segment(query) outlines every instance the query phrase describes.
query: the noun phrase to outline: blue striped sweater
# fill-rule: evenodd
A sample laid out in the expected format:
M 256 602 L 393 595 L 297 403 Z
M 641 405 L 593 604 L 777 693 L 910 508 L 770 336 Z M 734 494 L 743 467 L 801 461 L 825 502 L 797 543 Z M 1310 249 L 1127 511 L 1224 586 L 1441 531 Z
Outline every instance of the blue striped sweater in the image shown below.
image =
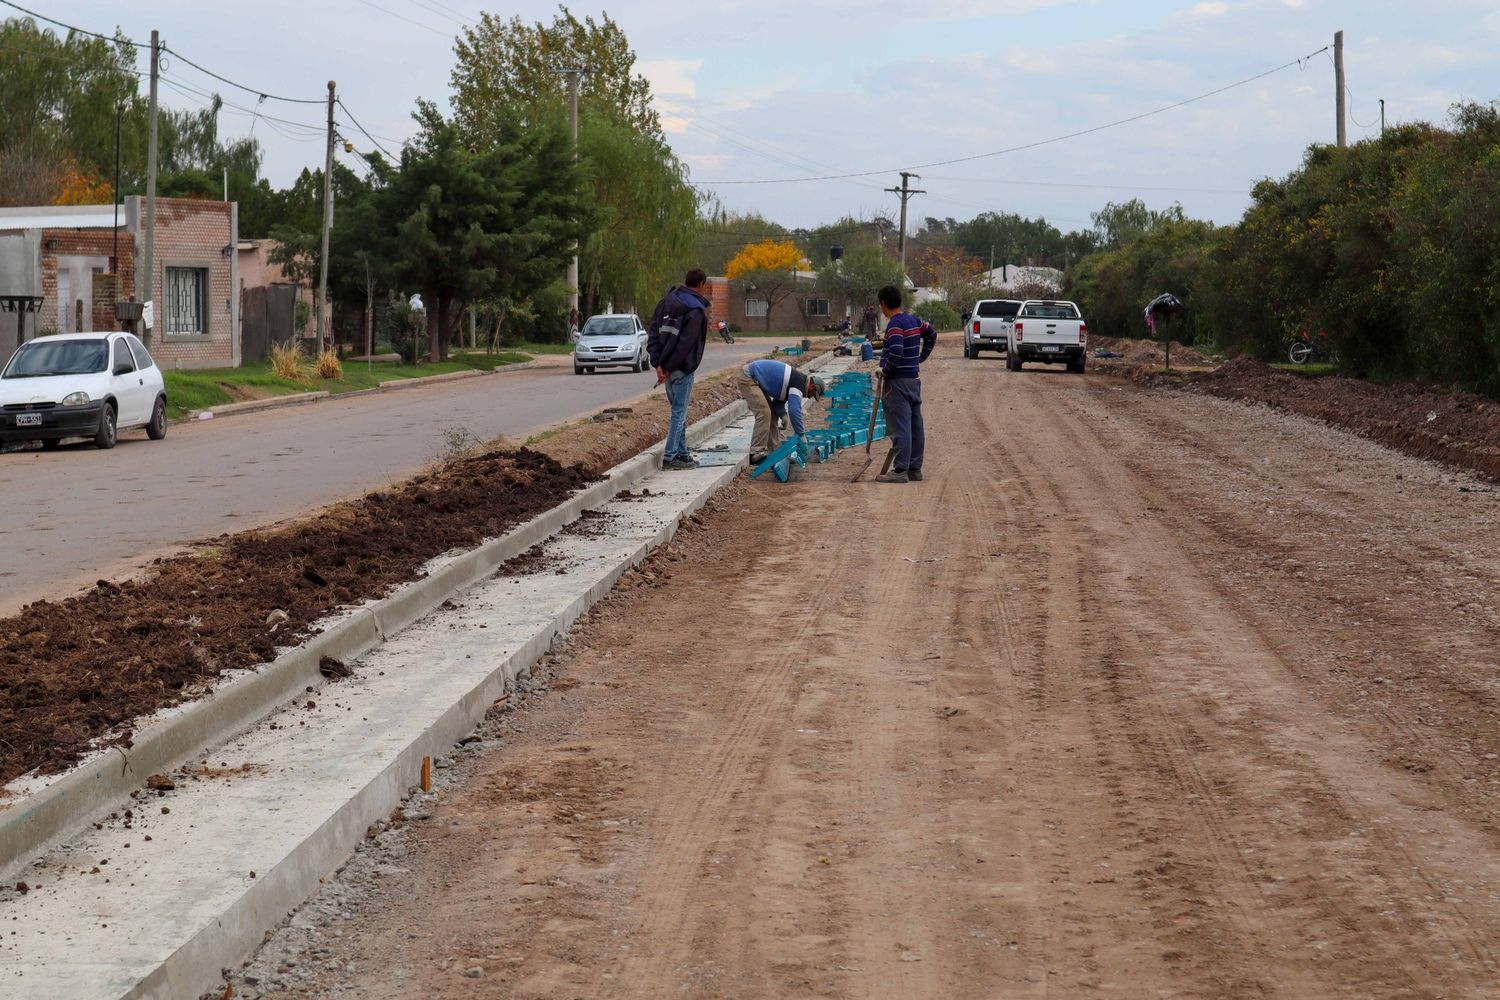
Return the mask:
M 880 369 L 887 379 L 898 378 L 918 378 L 920 373 L 920 363 L 928 359 L 936 343 L 936 333 L 929 324 L 907 313 L 898 313 L 890 317 L 886 331 L 880 364 Z

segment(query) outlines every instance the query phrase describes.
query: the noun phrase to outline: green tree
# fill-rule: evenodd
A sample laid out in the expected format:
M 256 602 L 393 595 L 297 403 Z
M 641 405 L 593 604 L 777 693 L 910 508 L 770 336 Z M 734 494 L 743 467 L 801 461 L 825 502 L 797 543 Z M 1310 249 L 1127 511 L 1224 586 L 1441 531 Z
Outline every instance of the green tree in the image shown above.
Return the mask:
M 113 42 L 70 33 L 65 39 L 28 18 L 6 18 L 0 26 L 0 155 L 12 168 L 0 172 L 0 204 L 29 200 L 39 190 L 33 177 L 23 200 L 18 185 L 27 175 L 14 172 L 21 163 L 44 164 L 49 156 L 55 164 L 71 157 L 81 168 L 113 182 L 117 108 L 123 120 L 121 131 L 122 154 L 129 177 L 139 177 L 144 166 L 145 102 L 138 97 L 138 80 L 134 73 L 135 50 L 119 35 Z
M 1181 205 L 1176 203 L 1166 210 L 1150 210 L 1141 199 L 1132 199 L 1123 203 L 1107 203 L 1104 208 L 1091 214 L 1098 249 L 1114 250 L 1119 249 L 1149 233 L 1157 227 L 1170 222 L 1181 222 L 1185 218 Z
M 395 235 L 400 257 L 393 261 L 387 279 L 394 287 L 421 292 L 426 315 L 430 357 L 446 359 L 448 346 L 466 307 L 480 299 L 522 300 L 546 287 L 561 270 L 586 219 L 581 172 L 573 159 L 570 139 L 562 129 L 545 125 L 502 129 L 488 150 L 471 150 L 456 128 L 428 108 L 423 111 L 423 134 L 404 149 L 400 168 L 375 197 L 384 228 Z
M 482 13 L 478 24 L 464 29 L 454 46 L 458 59 L 451 76 L 455 122 L 463 134 L 477 141 L 491 141 L 500 134 L 499 108 L 524 117 L 527 122 L 548 117 L 547 109 L 561 107 L 566 99 L 566 82 L 558 68 L 583 64 L 590 70 L 581 83 L 581 104 L 605 110 L 611 117 L 660 142 L 665 139 L 646 79 L 634 70 L 635 56 L 621 27 L 605 13 L 601 22 L 588 17 L 581 21 L 563 4 L 550 24 L 524 22 L 518 15 L 506 21 L 491 13 Z
M 902 285 L 904 278 L 899 261 L 873 243 L 860 243 L 848 249 L 841 261 L 825 263 L 817 269 L 817 285 L 831 297 L 841 297 L 854 311 L 857 317 L 866 307 L 875 303 L 878 290 L 885 285 Z

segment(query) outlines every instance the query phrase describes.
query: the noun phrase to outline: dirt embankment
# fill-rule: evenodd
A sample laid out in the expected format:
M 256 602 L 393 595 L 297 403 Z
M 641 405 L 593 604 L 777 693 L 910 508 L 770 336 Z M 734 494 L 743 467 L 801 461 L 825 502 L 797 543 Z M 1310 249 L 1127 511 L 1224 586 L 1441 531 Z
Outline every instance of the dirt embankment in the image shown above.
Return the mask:
M 1089 364 L 1100 369 L 1115 367 L 1164 366 L 1167 360 L 1166 345 L 1159 341 L 1096 336 L 1090 336 L 1088 345 L 1090 352 Z M 1202 368 L 1214 365 L 1214 360 L 1195 349 L 1176 341 L 1172 341 L 1170 358 L 1173 367 Z M 1101 350 L 1118 357 L 1099 357 L 1093 353 Z
M 1184 383 L 1188 390 L 1223 398 L 1257 402 L 1282 410 L 1321 420 L 1412 456 L 1435 461 L 1500 481 L 1500 402 L 1470 393 L 1442 391 L 1410 383 L 1384 384 L 1333 376 L 1310 378 L 1279 370 L 1255 361 L 1236 360 Z
M 378 597 L 417 577 L 423 564 L 446 551 L 473 547 L 551 508 L 613 466 L 664 438 L 669 406 L 658 393 L 617 420 L 570 425 L 520 450 L 489 450 L 278 529 L 219 536 L 191 553 L 159 560 L 144 578 L 121 582 L 100 581 L 95 588 L 61 602 L 41 601 L 0 622 L 0 785 L 33 770 L 44 775 L 65 770 L 97 743 L 130 746 L 134 720 L 165 707 L 194 699 L 223 672 L 268 662 L 338 608 Z M 718 375 L 696 385 L 689 419 L 701 419 L 739 396 L 731 375 Z

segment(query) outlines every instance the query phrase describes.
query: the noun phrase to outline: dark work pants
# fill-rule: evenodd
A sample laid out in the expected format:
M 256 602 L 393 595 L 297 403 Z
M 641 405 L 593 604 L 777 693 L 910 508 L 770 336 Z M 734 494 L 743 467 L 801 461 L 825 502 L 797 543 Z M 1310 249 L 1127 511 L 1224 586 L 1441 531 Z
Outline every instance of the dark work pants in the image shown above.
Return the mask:
M 895 449 L 893 471 L 904 472 L 922 469 L 925 446 L 925 436 L 921 405 L 920 378 L 895 378 L 886 380 L 883 400 L 886 416 L 886 429 Z

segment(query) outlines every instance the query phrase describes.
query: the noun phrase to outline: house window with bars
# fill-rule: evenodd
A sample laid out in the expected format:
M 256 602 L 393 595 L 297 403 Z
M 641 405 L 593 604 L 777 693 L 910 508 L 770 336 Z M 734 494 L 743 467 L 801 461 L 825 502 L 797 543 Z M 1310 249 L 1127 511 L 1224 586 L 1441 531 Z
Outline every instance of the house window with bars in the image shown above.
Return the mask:
M 165 324 L 165 333 L 169 335 L 204 335 L 208 333 L 206 307 L 208 272 L 206 268 L 166 267 L 165 272 L 166 309 Z
M 767 316 L 768 310 L 768 300 L 761 298 L 747 298 L 745 301 L 745 313 L 746 317 L 757 318 Z
M 807 301 L 807 315 L 810 317 L 828 317 L 830 314 L 829 299 L 825 298 L 809 298 Z

